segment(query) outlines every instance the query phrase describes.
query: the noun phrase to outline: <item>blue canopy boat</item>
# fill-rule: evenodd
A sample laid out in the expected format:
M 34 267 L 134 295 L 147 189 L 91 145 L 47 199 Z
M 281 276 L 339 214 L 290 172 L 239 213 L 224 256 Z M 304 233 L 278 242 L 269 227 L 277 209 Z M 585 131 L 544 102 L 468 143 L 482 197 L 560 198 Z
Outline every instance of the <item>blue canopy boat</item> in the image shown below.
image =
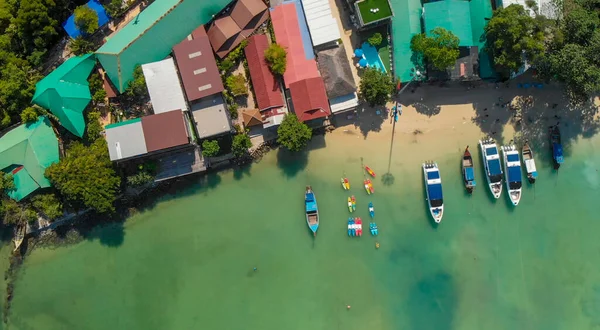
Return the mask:
M 502 190 L 502 186 L 503 172 L 501 167 L 501 163 L 499 157 L 498 149 L 495 140 L 491 139 L 480 140 L 479 143 L 481 149 L 481 153 L 484 165 L 486 177 L 487 182 L 490 190 L 495 198 L 498 199 L 500 197 Z
M 305 195 L 305 207 L 306 219 L 308 226 L 315 236 L 319 226 L 319 218 L 316 197 L 310 186 L 307 185 Z
M 506 179 L 505 179 L 507 191 L 512 204 L 516 207 L 519 203 L 522 195 L 522 175 L 521 162 L 519 157 L 519 153 L 514 145 L 502 146 L 505 171 L 506 173 Z
M 378 228 L 376 224 L 377 223 L 371 222 L 369 226 L 370 227 L 370 231 L 373 236 L 377 236 L 378 234 Z
M 558 125 L 550 127 L 549 132 L 550 130 L 550 143 L 552 152 L 552 156 L 555 170 L 559 168 L 564 161 L 563 150 L 561 140 L 561 136 L 560 131 Z
M 474 165 L 473 160 L 471 154 L 469 150 L 469 146 L 467 146 L 464 152 L 462 163 L 462 169 L 464 182 L 466 189 L 468 193 L 472 193 L 476 184 L 474 173 Z
M 372 202 L 369 202 L 369 211 L 371 218 L 374 218 L 375 213 L 374 211 L 374 207 Z
M 427 199 L 430 212 L 433 218 L 436 223 L 440 223 L 442 219 L 444 206 L 443 203 L 443 198 L 441 177 L 437 163 L 431 162 L 427 162 L 422 165 L 423 168 L 425 184 L 427 195 Z

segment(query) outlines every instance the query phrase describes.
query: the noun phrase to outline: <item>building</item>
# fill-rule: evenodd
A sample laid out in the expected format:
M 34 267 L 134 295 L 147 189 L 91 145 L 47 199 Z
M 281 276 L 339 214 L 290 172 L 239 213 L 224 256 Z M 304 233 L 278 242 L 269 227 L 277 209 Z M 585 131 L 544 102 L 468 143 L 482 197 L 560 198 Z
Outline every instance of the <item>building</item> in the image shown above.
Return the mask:
M 207 27 L 207 33 L 214 51 L 219 58 L 223 58 L 232 50 L 239 45 L 241 41 L 248 37 L 261 25 L 267 20 L 269 15 L 267 6 L 260 0 L 238 0 L 233 6 L 233 8 L 228 15 L 222 17 L 217 19 Z
M 264 128 L 272 127 L 280 124 L 287 111 L 283 97 L 281 84 L 275 79 L 266 62 L 264 52 L 269 46 L 269 42 L 266 35 L 262 34 L 258 34 L 248 38 L 248 44 L 244 49 L 256 102 L 257 102 Z M 252 117 L 256 119 L 256 113 L 252 111 Z M 253 123 L 257 123 L 254 119 Z
M 356 84 L 354 80 L 349 62 L 345 51 L 344 44 L 338 46 L 317 52 L 317 57 L 318 67 L 324 82 L 332 113 L 342 112 L 355 109 L 359 103 Z
M 106 126 L 106 138 L 109 151 L 109 156 L 112 161 L 121 161 L 175 149 L 188 146 L 190 145 L 190 134 L 188 131 L 184 113 L 179 110 L 156 114 L 112 124 Z
M 391 29 L 393 44 L 393 68 L 394 74 L 402 82 L 407 82 L 412 80 L 411 71 L 415 69 L 415 64 L 413 60 L 413 53 L 410 47 L 411 41 L 413 36 L 422 32 L 422 28 L 421 21 L 423 13 L 421 0 L 397 0 L 393 2 L 395 16 L 391 23 Z M 486 2 L 485 0 L 480 2 Z
M 126 89 L 127 85 L 133 78 L 133 72 L 136 66 L 147 63 L 162 60 L 170 54 L 173 46 L 179 43 L 195 28 L 210 21 L 214 15 L 228 4 L 230 0 L 215 0 L 209 1 L 187 0 L 161 0 L 155 1 L 137 15 L 130 23 L 110 37 L 101 48 L 97 50 L 96 55 L 114 86 L 121 93 Z
M 232 128 L 226 105 L 221 94 L 215 94 L 211 96 L 203 98 L 191 105 L 191 113 L 198 136 L 199 139 L 204 139 L 232 133 Z
M 361 29 L 362 28 L 374 26 L 383 23 L 387 23 L 394 15 L 391 4 L 390 4 L 389 0 L 360 0 L 355 2 L 354 3 L 354 9 L 357 15 Z
M 36 122 L 29 124 L 23 124 L 9 131 L 0 138 L 0 171 L 13 176 L 15 189 L 7 191 L 8 196 L 17 201 L 21 200 L 40 188 L 46 188 L 51 186 L 50 181 L 44 175 L 46 168 L 59 161 L 59 150 L 58 141 L 51 125 L 47 117 L 40 116 Z
M 313 47 L 317 47 L 332 44 L 336 44 L 341 38 L 337 20 L 333 17 L 330 5 L 328 0 L 301 0 L 304 13 L 310 33 Z
M 96 0 L 91 0 L 86 3 L 86 7 L 87 6 L 95 12 L 98 18 L 98 26 L 101 27 L 108 23 L 110 19 L 107 14 L 103 6 Z M 78 27 L 75 22 L 75 15 L 73 14 L 64 22 L 63 22 L 62 26 L 65 31 L 71 38 L 75 39 L 83 34 Z
M 89 88 L 88 78 L 96 64 L 93 53 L 70 58 L 36 84 L 36 89 L 32 102 L 48 110 L 57 117 L 61 125 L 70 132 L 78 137 L 82 137 L 85 132 L 86 123 L 83 113 L 87 106 L 91 100 L 91 96 Z
M 196 29 L 187 37 L 173 48 L 174 56 L 184 89 L 189 102 L 194 102 L 200 99 L 217 93 L 221 93 L 224 89 L 222 81 L 207 34 L 203 25 Z
M 330 115 L 331 113 L 330 107 L 325 90 L 325 86 L 322 77 L 315 77 L 295 82 L 290 85 L 290 92 L 294 111 L 300 121 L 304 122 L 322 118 Z
M 180 83 L 176 68 L 172 57 L 161 61 L 144 64 L 142 68 L 155 115 L 169 111 L 178 110 L 187 111 L 188 107 Z

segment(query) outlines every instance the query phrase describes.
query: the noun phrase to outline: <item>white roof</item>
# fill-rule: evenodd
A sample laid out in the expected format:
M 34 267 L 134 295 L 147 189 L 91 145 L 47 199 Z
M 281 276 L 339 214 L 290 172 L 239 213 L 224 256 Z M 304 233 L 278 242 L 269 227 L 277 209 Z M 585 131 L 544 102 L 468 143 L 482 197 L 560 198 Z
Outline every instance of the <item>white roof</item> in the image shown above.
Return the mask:
M 172 57 L 164 60 L 142 65 L 142 69 L 145 77 L 146 83 L 155 114 L 176 110 L 188 111 L 188 109 L 180 83 L 178 74 Z
M 358 97 L 356 92 L 350 94 L 332 99 L 329 99 L 331 111 L 334 113 L 342 111 L 349 109 L 353 109 L 357 107 L 359 103 Z
M 109 151 L 109 155 L 111 161 L 133 157 L 145 154 L 147 153 L 147 148 L 141 120 L 132 120 L 118 124 L 108 125 L 106 129 L 106 138 Z
M 328 0 L 301 0 L 310 33 L 313 45 L 314 47 L 340 39 L 341 35 L 337 21 L 332 15 L 331 8 Z
M 531 8 L 526 5 L 526 0 L 502 0 L 502 6 L 505 8 L 513 4 L 515 4 L 523 6 L 526 12 L 528 12 L 531 17 L 535 17 L 535 13 L 534 12 Z M 534 0 L 537 6 L 539 7 L 539 0 Z

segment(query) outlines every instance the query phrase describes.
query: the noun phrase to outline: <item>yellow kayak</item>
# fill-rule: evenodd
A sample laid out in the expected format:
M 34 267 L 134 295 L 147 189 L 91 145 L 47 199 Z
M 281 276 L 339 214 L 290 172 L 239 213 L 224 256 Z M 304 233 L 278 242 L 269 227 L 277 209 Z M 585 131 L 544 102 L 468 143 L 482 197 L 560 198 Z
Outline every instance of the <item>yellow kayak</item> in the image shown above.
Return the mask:
M 353 212 L 352 201 L 350 197 L 348 197 L 348 207 L 351 214 Z

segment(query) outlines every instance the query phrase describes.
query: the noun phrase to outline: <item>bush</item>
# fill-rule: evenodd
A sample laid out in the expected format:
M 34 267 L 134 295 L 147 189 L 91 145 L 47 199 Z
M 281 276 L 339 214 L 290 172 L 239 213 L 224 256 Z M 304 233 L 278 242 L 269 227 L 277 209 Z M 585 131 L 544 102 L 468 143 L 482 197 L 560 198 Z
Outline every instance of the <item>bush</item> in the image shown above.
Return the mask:
M 377 32 L 378 33 L 374 33 L 371 37 L 368 38 L 368 43 L 373 46 L 375 47 L 379 46 L 382 42 L 382 38 L 383 40 L 381 33 Z
M 226 81 L 226 85 L 227 89 L 231 92 L 233 96 L 238 97 L 236 96 L 248 95 L 248 91 L 246 83 L 247 83 L 246 79 L 243 74 L 239 74 L 235 75 L 231 75 L 227 77 Z
M 106 7 L 106 11 L 110 17 L 115 18 L 121 15 L 125 12 L 126 8 L 123 7 L 123 1 L 121 0 L 111 0 L 111 1 Z
M 133 80 L 129 82 L 129 83 L 125 92 L 126 95 L 132 98 L 143 98 L 148 96 L 148 91 L 146 86 L 145 77 L 142 68 L 139 64 L 134 70 L 133 76 Z
M 39 212 L 43 214 L 50 220 L 54 220 L 60 217 L 64 214 L 63 206 L 58 199 L 54 194 L 44 194 L 42 195 L 37 195 L 32 198 L 32 206 Z
M 82 33 L 88 35 L 94 33 L 99 27 L 99 21 L 97 13 L 87 5 L 83 5 L 76 8 L 74 12 L 74 19 L 76 25 Z
M 219 154 L 220 149 L 218 141 L 214 140 L 204 140 L 202 144 L 202 153 L 204 157 L 213 157 Z
M 69 45 L 69 47 L 73 53 L 73 54 L 78 55 L 83 55 L 94 51 L 95 46 L 93 42 L 87 40 L 80 36 L 75 39 L 71 39 Z
M 146 171 L 142 170 L 135 174 L 127 177 L 127 184 L 132 187 L 138 187 L 153 182 L 155 178 L 154 177 L 153 175 Z
M 27 107 L 20 114 L 22 122 L 27 123 L 32 123 L 38 120 L 39 114 L 35 107 Z
M 295 114 L 287 114 L 277 130 L 278 135 L 277 142 L 286 148 L 291 151 L 299 151 L 304 148 L 312 136 L 312 130 L 304 123 L 299 121 Z
M 251 141 L 248 135 L 241 133 L 243 134 L 238 134 L 234 136 L 232 144 L 232 150 L 233 154 L 237 157 L 240 157 L 244 155 L 248 152 L 248 150 L 252 145 Z
M 99 111 L 89 111 L 87 115 L 86 132 L 84 139 L 88 144 L 92 143 L 97 139 L 101 137 L 101 134 L 104 130 L 100 122 L 101 115 Z
M 269 67 L 273 74 L 281 76 L 285 73 L 287 60 L 287 54 L 285 49 L 279 45 L 274 43 L 267 48 L 264 53 L 266 62 L 269 64 Z

